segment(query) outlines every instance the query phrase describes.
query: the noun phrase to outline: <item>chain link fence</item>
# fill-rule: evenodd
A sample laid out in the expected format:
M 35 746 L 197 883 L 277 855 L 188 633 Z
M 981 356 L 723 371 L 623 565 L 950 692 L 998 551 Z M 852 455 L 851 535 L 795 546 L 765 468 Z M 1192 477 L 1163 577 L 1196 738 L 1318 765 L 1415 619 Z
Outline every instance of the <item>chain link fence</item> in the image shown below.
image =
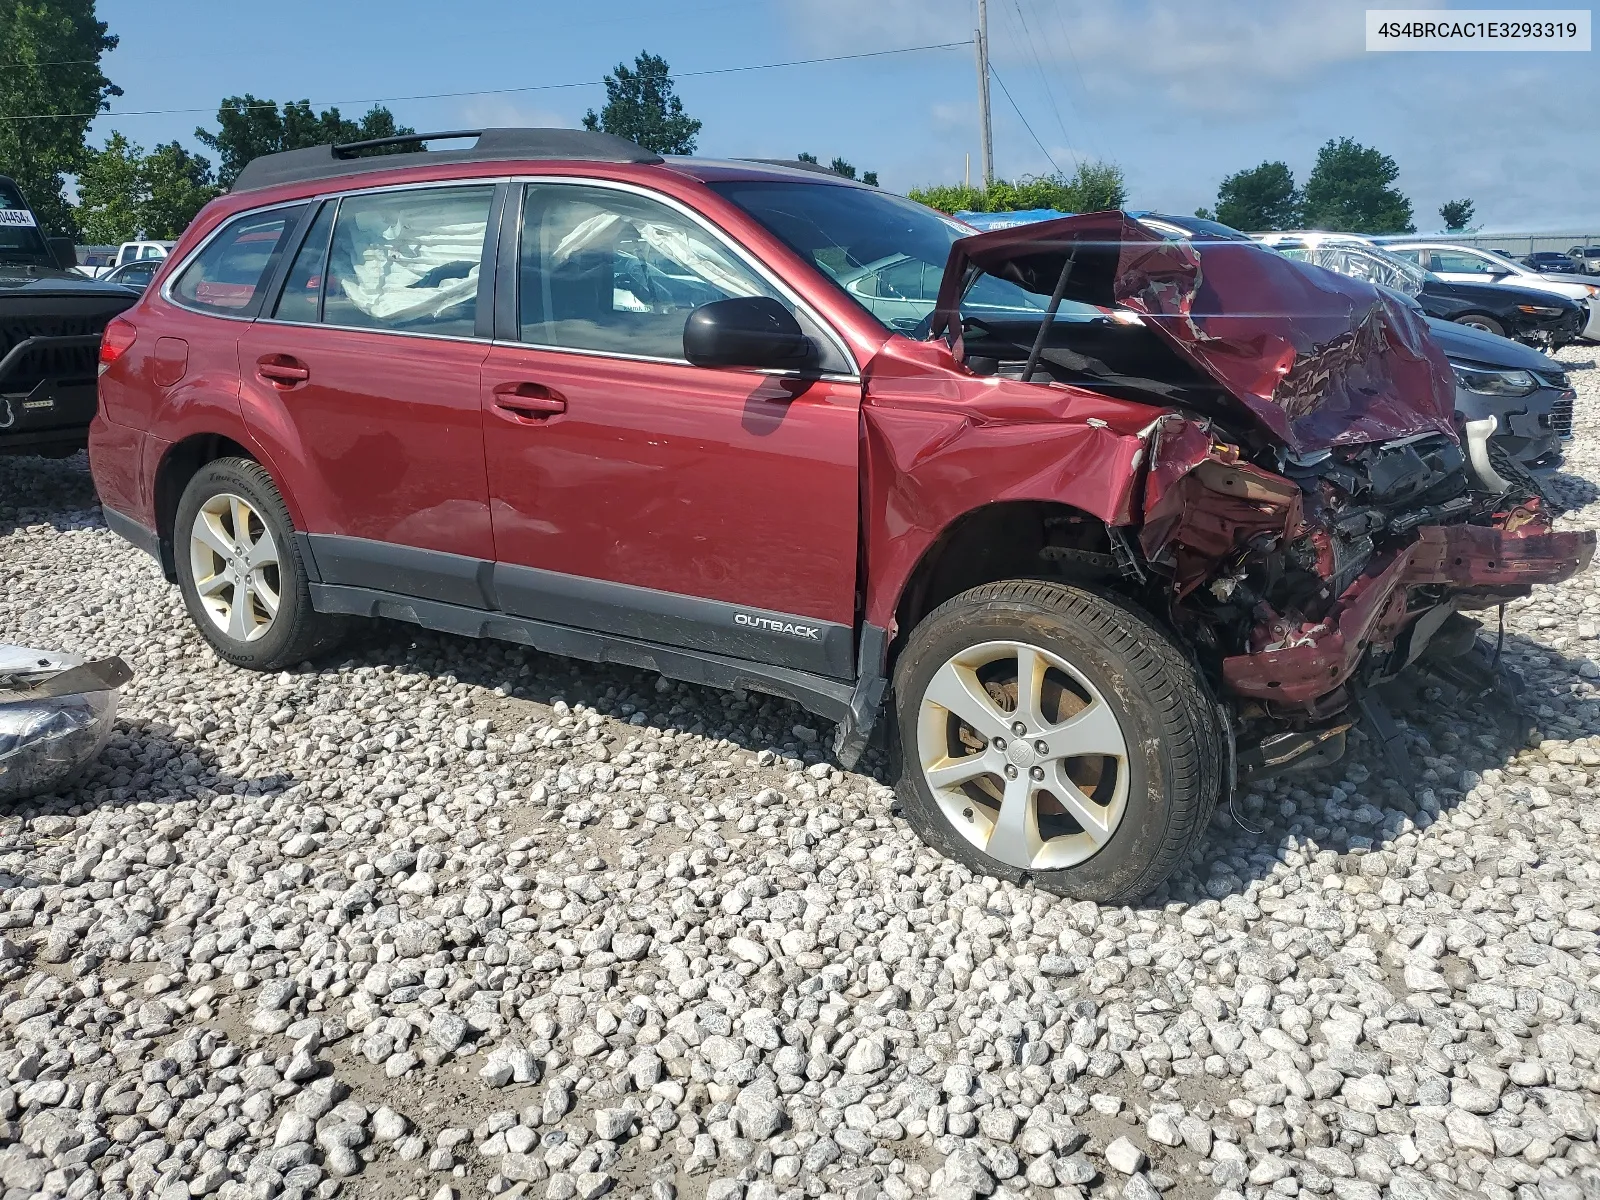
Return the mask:
M 1440 241 L 1501 251 L 1514 258 L 1519 258 L 1538 251 L 1554 251 L 1564 253 L 1574 247 L 1600 245 L 1600 226 L 1594 231 L 1510 233 L 1476 232 L 1472 233 L 1418 234 L 1414 240 Z

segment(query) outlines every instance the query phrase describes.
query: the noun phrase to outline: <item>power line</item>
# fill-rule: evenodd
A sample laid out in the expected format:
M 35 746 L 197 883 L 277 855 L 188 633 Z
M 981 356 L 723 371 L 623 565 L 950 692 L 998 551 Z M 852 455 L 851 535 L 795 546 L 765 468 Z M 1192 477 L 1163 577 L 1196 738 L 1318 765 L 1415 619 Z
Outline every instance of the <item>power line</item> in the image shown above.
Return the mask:
M 1081 91 L 1089 117 L 1087 132 L 1091 148 L 1098 157 L 1104 157 L 1094 131 L 1095 120 L 1098 116 L 1093 97 L 1090 92 L 1075 53 L 1065 19 L 1061 14 L 1059 6 L 1047 4 L 1045 8 L 1054 15 Z
M 998 72 L 991 63 L 990 72 L 1026 129 L 1048 161 L 1057 175 L 1063 174 L 1060 168 L 1026 119 Z
M 1066 127 L 1049 78 L 1049 74 L 1045 69 L 1039 54 L 1037 43 L 1030 30 L 1019 0 L 1013 0 L 1013 4 L 1022 27 L 1024 38 L 1044 86 L 1048 98 L 1069 153 L 1073 156 L 1076 165 L 1081 165 L 1072 143 L 1073 139 Z
M 971 46 L 972 39 L 958 41 L 831 56 L 673 73 L 674 80 L 858 60 Z M 540 85 L 356 99 L 318 100 L 317 105 L 350 105 L 390 103 L 536 92 L 603 85 L 604 79 Z M 159 110 L 126 110 L 114 112 L 25 114 L 0 118 L 7 121 L 63 119 L 91 119 L 212 112 L 209 107 L 187 107 Z M 244 111 L 277 107 L 272 103 L 246 107 Z

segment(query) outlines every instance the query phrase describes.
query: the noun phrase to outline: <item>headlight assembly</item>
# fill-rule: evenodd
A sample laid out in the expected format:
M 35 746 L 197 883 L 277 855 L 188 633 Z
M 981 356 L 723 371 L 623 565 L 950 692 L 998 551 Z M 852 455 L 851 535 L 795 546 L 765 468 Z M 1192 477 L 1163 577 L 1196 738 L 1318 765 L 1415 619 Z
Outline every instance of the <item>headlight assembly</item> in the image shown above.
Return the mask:
M 1530 372 L 1523 370 L 1493 370 L 1452 362 L 1455 377 L 1459 386 L 1478 394 L 1511 397 L 1525 396 L 1538 389 L 1539 383 Z

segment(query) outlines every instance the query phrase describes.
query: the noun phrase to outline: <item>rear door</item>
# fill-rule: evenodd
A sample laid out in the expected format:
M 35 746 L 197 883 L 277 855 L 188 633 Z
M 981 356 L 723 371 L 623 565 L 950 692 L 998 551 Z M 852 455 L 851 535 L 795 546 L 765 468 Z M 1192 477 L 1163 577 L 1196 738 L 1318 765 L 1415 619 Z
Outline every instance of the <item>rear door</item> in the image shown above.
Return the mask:
M 846 678 L 852 675 L 857 541 L 860 380 L 842 344 L 749 258 L 682 206 L 634 188 L 572 182 L 534 182 L 504 224 L 498 339 L 483 368 L 482 391 L 496 554 L 495 587 L 502 608 L 519 615 Z M 789 306 L 828 349 L 828 371 L 809 377 L 756 370 L 699 368 L 684 359 L 681 331 L 691 310 L 711 300 L 769 294 Z
M 477 381 L 488 347 L 487 328 L 479 329 L 480 295 L 490 296 L 482 261 L 497 187 L 476 181 L 467 184 L 361 192 L 327 200 L 305 228 L 274 305 L 241 338 L 239 350 L 244 416 L 263 441 L 278 448 L 278 464 L 301 509 L 322 581 L 485 608 L 489 602 L 480 584 L 493 553 Z

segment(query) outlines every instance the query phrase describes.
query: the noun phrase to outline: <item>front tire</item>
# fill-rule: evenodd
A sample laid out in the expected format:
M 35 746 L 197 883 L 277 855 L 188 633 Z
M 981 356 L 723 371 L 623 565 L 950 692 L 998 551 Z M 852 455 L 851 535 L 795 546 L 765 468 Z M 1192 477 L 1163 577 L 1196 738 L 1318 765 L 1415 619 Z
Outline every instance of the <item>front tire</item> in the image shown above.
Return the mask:
M 1454 319 L 1456 323 L 1499 336 L 1506 336 L 1504 327 L 1501 322 L 1492 317 L 1482 314 L 1473 313 Z
M 943 604 L 915 629 L 895 668 L 896 714 L 902 764 L 899 788 L 904 814 L 924 842 L 977 871 L 1075 898 L 1115 904 L 1137 901 L 1162 883 L 1203 834 L 1218 795 L 1222 758 L 1219 722 L 1193 667 L 1165 633 L 1117 599 L 1051 582 L 1009 581 L 977 587 Z
M 332 649 L 344 635 L 343 620 L 314 611 L 300 549 L 286 505 L 267 471 L 252 460 L 226 457 L 204 465 L 188 483 L 179 502 L 173 533 L 178 583 L 191 618 L 219 656 L 236 666 L 262 671 L 282 670 Z

